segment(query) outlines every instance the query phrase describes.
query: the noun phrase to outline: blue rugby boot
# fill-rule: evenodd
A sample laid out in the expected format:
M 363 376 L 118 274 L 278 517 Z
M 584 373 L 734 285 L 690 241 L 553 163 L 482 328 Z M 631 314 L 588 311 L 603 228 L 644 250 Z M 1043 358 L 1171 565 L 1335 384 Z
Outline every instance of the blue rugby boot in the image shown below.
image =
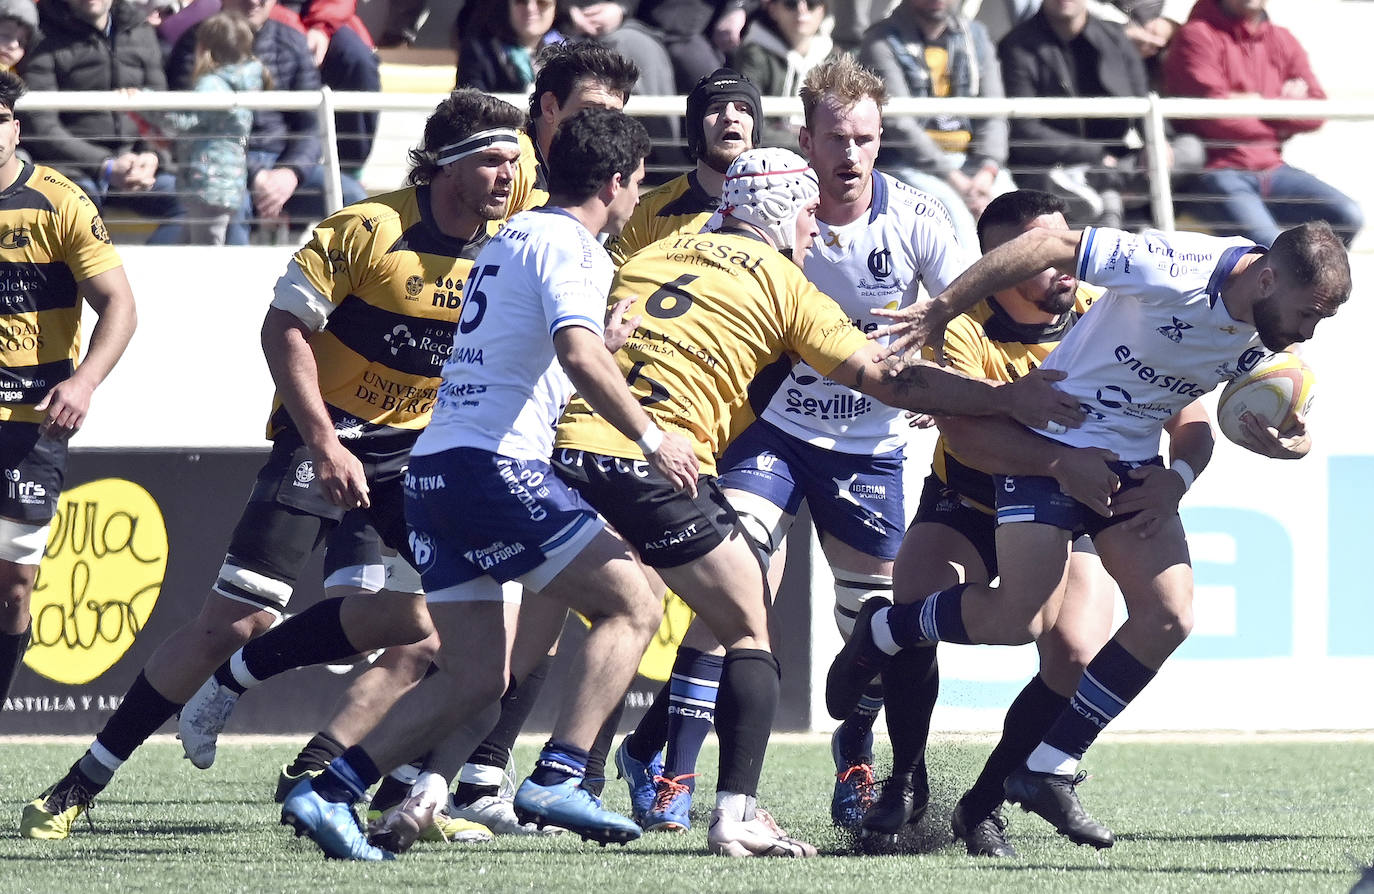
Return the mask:
M 671 778 L 660 776 L 656 779 L 656 791 L 654 799 L 641 824 L 648 831 L 671 832 L 683 832 L 691 829 L 690 814 L 692 799 L 692 790 L 681 781 L 696 774 L 688 774 Z
M 364 861 L 394 860 L 396 856 L 369 844 L 357 815 L 350 805 L 326 800 L 311 788 L 311 779 L 302 779 L 283 802 L 280 824 L 291 826 L 298 836 L 307 835 L 331 858 Z
M 656 778 L 662 775 L 664 766 L 661 754 L 657 753 L 647 762 L 640 761 L 629 753 L 627 737 L 616 751 L 614 757 L 618 777 L 623 778 L 628 786 L 633 819 L 644 827 L 644 817 L 654 805 L 656 794 Z
M 580 787 L 580 778 L 572 777 L 552 785 L 539 785 L 527 777 L 518 789 L 514 801 L 516 815 L 522 823 L 533 823 L 539 827 L 551 825 L 570 830 L 585 840 L 593 840 L 602 844 L 613 843 L 624 844 L 640 837 L 642 833 L 638 824 L 626 817 L 603 808 L 600 801 Z

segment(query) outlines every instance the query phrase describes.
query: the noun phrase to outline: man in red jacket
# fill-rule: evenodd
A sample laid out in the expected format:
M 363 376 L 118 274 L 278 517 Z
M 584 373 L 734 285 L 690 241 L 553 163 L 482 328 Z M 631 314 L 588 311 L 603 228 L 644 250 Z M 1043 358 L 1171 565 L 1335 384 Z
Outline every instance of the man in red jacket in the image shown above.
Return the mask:
M 1363 224 L 1363 214 L 1352 199 L 1316 177 L 1282 162 L 1282 145 L 1292 135 L 1319 129 L 1323 120 L 1238 118 L 1178 121 L 1176 127 L 1194 132 L 1209 143 L 1206 170 L 1195 181 L 1204 201 L 1197 213 L 1220 233 L 1241 235 L 1268 246 L 1283 229 L 1311 220 L 1326 219 L 1348 245 Z M 1326 99 L 1301 45 L 1290 32 L 1271 23 L 1265 9 L 1267 0 L 1198 0 L 1189 18 L 1176 35 L 1164 64 L 1165 92 L 1176 96 L 1305 99 Z

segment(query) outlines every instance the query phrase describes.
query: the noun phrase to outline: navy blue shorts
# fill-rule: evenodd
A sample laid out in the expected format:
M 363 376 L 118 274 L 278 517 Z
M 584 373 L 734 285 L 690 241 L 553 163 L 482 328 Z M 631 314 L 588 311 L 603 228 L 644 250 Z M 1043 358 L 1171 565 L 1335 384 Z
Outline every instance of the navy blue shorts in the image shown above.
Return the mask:
M 761 497 L 790 515 L 796 515 L 804 498 L 818 530 L 865 554 L 888 560 L 896 559 L 904 528 L 903 449 L 875 456 L 851 454 L 814 446 L 761 421 L 755 421 L 721 455 L 719 483 L 722 490 L 741 490 Z
M 515 459 L 474 448 L 457 448 L 411 459 L 404 483 L 406 519 L 411 531 L 411 550 L 430 601 L 444 601 L 452 595 L 445 592 L 485 576 L 502 583 L 519 579 L 538 591 L 562 570 L 605 526 L 595 511 L 578 493 L 558 478 L 547 462 Z
M 1070 532 L 1076 538 L 1085 534 L 1093 538 L 1107 528 L 1127 521 L 1138 513 L 1104 517 L 1061 491 L 1058 482 L 1053 477 L 995 475 L 998 524 L 1029 522 L 1052 525 Z M 1143 482 L 1128 475 L 1131 470 L 1149 465 L 1163 466 L 1162 457 L 1157 457 L 1146 462 L 1112 462 L 1108 464 L 1121 480 L 1119 493 L 1140 486 Z

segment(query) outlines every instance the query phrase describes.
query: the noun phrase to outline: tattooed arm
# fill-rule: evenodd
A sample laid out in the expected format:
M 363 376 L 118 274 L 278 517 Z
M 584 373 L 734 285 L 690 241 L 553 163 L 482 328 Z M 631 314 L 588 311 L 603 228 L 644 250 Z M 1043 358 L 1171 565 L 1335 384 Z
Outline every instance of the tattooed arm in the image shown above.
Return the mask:
M 832 380 L 856 389 L 894 407 L 937 415 L 1007 416 L 1032 428 L 1045 428 L 1050 421 L 1069 427 L 1078 425 L 1083 418 L 1076 401 L 1048 384 L 1062 377 L 1062 373 L 1038 370 L 1011 384 L 999 385 L 966 376 L 956 371 L 923 361 L 898 366 L 892 358 L 877 363 L 880 346 L 870 343 L 852 355 L 829 375 Z

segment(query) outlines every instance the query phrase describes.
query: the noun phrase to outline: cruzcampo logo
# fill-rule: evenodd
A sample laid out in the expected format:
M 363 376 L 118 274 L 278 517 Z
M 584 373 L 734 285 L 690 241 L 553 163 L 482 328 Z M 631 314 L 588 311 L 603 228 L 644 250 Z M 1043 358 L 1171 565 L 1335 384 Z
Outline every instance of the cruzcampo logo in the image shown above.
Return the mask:
M 107 477 L 65 491 L 50 529 L 49 539 L 32 596 L 33 636 L 24 661 L 32 670 L 52 680 L 71 685 L 85 684 L 99 677 L 126 653 L 148 620 L 160 593 L 168 557 L 168 540 L 164 519 L 155 499 L 141 486 L 123 479 Z

